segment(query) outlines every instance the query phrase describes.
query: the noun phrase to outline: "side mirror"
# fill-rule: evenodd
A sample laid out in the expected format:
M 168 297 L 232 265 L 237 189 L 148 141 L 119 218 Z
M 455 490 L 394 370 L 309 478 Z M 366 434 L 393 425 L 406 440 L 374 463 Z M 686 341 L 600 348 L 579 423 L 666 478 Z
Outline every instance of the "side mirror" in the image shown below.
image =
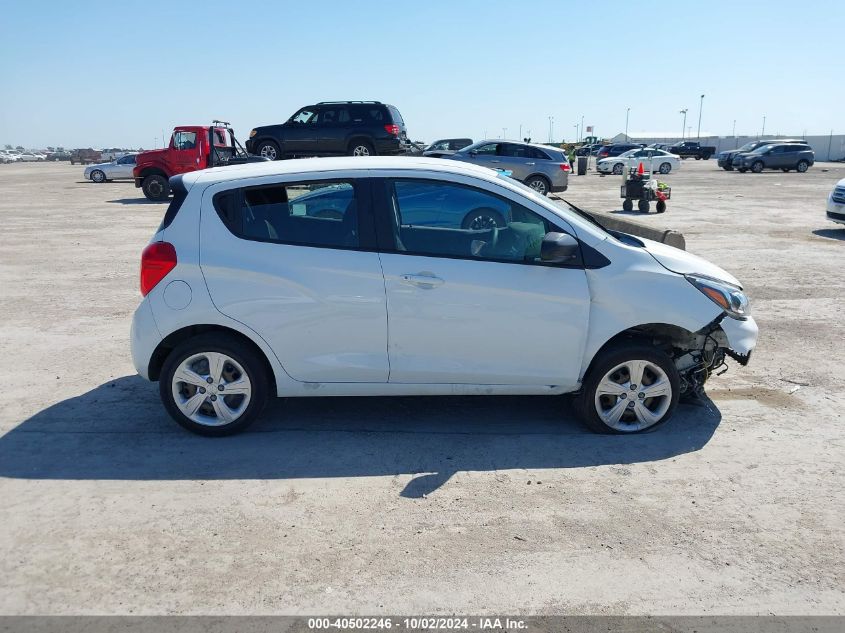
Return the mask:
M 477 156 L 478 152 L 474 150 L 469 152 L 469 155 L 473 157 Z
M 541 251 L 540 255 L 541 261 L 551 263 L 562 263 L 571 261 L 577 258 L 579 253 L 579 243 L 575 238 L 566 233 L 552 232 L 548 232 L 544 237 L 541 244 Z

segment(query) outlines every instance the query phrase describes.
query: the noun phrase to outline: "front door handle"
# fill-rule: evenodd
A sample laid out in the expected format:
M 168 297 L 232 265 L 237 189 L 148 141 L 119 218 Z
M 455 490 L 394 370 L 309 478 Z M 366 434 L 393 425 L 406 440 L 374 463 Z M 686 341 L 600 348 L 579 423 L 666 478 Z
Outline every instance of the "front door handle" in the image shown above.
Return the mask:
M 409 274 L 405 274 L 401 275 L 401 279 L 405 283 L 425 289 L 431 289 L 443 284 L 444 280 L 431 273 L 423 272 L 425 273 Z
M 492 163 L 499 163 L 502 161 L 496 160 L 491 160 Z
M 527 163 L 525 164 L 529 166 L 533 166 L 536 164 L 533 162 L 529 162 Z

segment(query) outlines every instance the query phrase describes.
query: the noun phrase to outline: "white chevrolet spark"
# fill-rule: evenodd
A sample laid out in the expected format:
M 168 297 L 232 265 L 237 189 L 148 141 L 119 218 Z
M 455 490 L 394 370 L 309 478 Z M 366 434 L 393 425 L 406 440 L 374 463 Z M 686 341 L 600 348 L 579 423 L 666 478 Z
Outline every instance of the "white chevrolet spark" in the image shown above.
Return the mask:
M 506 394 L 574 394 L 577 412 L 592 430 L 611 433 L 633 433 L 655 428 L 671 416 L 681 395 L 699 393 L 710 374 L 724 364 L 726 355 L 746 365 L 758 332 L 740 283 L 721 268 L 681 250 L 601 228 L 575 208 L 564 208 L 498 172 L 473 165 L 435 159 L 374 157 L 292 160 L 202 170 L 171 179 L 173 196 L 160 227 L 141 257 L 141 291 L 144 297 L 134 316 L 131 338 L 134 364 L 141 377 L 158 382 L 165 408 L 180 425 L 204 435 L 223 435 L 242 430 L 259 416 L 269 397 Z

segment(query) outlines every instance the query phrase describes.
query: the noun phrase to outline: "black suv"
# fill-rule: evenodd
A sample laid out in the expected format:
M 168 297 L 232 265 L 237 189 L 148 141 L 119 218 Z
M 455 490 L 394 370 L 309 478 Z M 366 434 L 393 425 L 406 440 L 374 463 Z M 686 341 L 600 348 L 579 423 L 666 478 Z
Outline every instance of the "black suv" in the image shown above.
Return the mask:
M 609 157 L 614 157 L 632 149 L 638 149 L 643 146 L 639 144 L 623 143 L 612 143 L 614 144 L 603 145 L 599 150 L 597 154 L 597 160 Z
M 252 130 L 246 143 L 247 152 L 275 160 L 298 157 L 346 155 L 359 156 L 401 154 L 413 149 L 408 141 L 405 124 L 400 113 L 396 107 L 376 101 L 337 101 L 319 103 L 301 108 L 284 123 L 259 127 Z

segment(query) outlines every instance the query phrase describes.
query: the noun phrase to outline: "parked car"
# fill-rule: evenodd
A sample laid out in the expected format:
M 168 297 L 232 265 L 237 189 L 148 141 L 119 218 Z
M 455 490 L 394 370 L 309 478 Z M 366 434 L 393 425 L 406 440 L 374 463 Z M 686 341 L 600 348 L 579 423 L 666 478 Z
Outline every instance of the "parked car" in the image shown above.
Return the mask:
M 692 157 L 698 160 L 708 160 L 716 151 L 716 146 L 702 146 L 698 141 L 684 141 L 670 145 L 666 150 L 684 159 Z
M 722 151 L 717 156 L 717 162 L 718 166 L 728 171 L 733 170 L 732 160 L 737 154 L 750 152 L 766 145 L 775 144 L 806 144 L 805 139 L 771 139 L 769 140 L 762 140 L 752 141 L 745 144 L 737 149 Z
M 31 152 L 21 152 L 18 156 L 18 160 L 21 162 L 40 162 L 45 160 L 45 156 Z
M 69 161 L 71 158 L 71 152 L 63 150 L 58 150 L 47 153 L 46 160 L 51 161 Z
M 641 162 L 646 171 L 657 172 L 663 174 L 668 174 L 674 169 L 679 169 L 681 165 L 680 158 L 666 151 L 652 148 L 638 148 L 626 152 L 614 158 L 605 158 L 597 161 L 596 165 L 598 172 L 606 174 L 610 173 L 618 175 L 625 173 L 626 168 L 636 168 Z
M 740 283 L 720 267 L 673 247 L 604 230 L 575 208 L 564 208 L 501 173 L 457 161 L 421 158 L 373 157 L 240 165 L 224 170 L 204 170 L 173 177 L 174 196 L 161 224 L 141 257 L 141 302 L 134 315 L 130 340 L 134 365 L 142 378 L 157 381 L 165 409 L 181 426 L 204 435 L 226 435 L 242 430 L 259 416 L 269 396 L 500 394 L 575 394 L 577 412 L 592 430 L 610 433 L 633 433 L 654 428 L 670 418 L 681 394 L 700 392 L 709 374 L 729 356 L 745 365 L 756 343 L 757 329 Z M 467 204 L 499 213 L 506 221 L 501 227 L 463 227 Z M 337 218 L 308 213 L 323 189 L 335 200 L 342 189 L 349 200 Z
M 605 158 L 618 156 L 623 153 L 635 149 L 640 149 L 643 147 L 639 144 L 625 143 L 615 143 L 613 144 L 607 144 L 600 147 L 596 155 L 598 160 Z
M 544 196 L 552 192 L 562 192 L 568 189 L 568 178 L 571 168 L 564 151 L 550 146 L 513 141 L 485 140 L 471 145 L 451 154 L 448 158 L 508 172 L 513 178 L 522 182 Z
M 402 154 L 415 151 L 407 136 L 405 123 L 398 109 L 394 106 L 375 101 L 337 101 L 333 102 L 322 102 L 299 109 L 285 123 L 258 127 L 252 129 L 245 146 L 248 152 L 274 160 L 310 156 L 352 155 L 357 156 Z
M 235 138 L 234 131 L 227 122 L 216 121 L 210 126 L 179 126 L 175 127 L 167 148 L 142 152 L 136 155 L 133 176 L 136 187 L 141 188 L 146 198 L 156 201 L 166 199 L 170 194 L 169 180 L 172 176 L 211 167 L 232 165 L 250 162 L 266 162 L 267 158 L 248 155 Z
M 70 161 L 71 165 L 74 165 L 78 163 L 83 165 L 103 162 L 102 153 L 98 150 L 88 148 L 86 149 L 76 149 L 71 152 Z
M 113 180 L 124 179 L 133 179 L 133 170 L 136 164 L 136 155 L 130 154 L 121 157 L 109 162 L 92 165 L 87 167 L 84 171 L 84 178 L 89 179 L 96 183 L 101 183 Z
M 750 152 L 737 154 L 733 157 L 732 166 L 742 172 L 750 170 L 755 173 L 759 173 L 766 169 L 780 169 L 785 172 L 794 169 L 801 173 L 806 172 L 808 168 L 814 164 L 814 152 L 807 144 L 779 144 L 765 145 Z
M 841 224 L 845 224 L 845 177 L 839 181 L 831 192 L 828 199 L 826 215 L 829 220 Z
M 423 149 L 423 156 L 441 157 L 449 153 L 460 150 L 472 144 L 474 140 L 467 138 L 454 138 L 452 139 L 441 139 L 430 144 Z

